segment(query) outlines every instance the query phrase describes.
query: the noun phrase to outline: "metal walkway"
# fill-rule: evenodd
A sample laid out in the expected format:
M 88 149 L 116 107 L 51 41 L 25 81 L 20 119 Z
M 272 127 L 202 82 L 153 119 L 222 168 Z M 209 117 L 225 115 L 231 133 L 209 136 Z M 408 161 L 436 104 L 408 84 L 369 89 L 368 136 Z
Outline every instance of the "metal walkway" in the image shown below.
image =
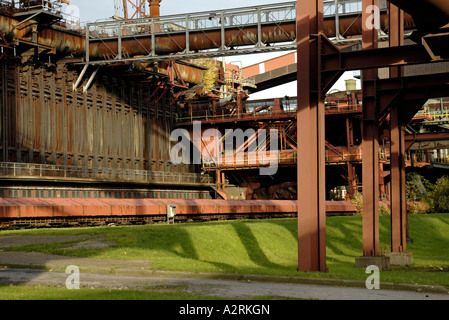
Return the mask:
M 142 19 L 88 23 L 86 30 L 86 61 L 92 65 L 101 65 L 113 62 L 177 60 L 265 52 L 291 50 L 296 48 L 296 1 L 276 4 L 217 11 L 195 13 Z M 131 57 L 128 52 L 132 45 L 132 54 L 137 53 L 141 57 Z
M 138 62 L 207 58 L 280 51 L 296 50 L 296 1 L 242 8 L 140 19 L 89 23 L 86 27 L 85 42 L 85 63 L 92 65 L 108 65 L 113 63 Z M 361 35 L 361 0 L 324 0 L 324 20 L 327 37 L 335 37 L 336 41 L 344 41 L 345 36 Z M 381 14 L 386 13 L 386 1 L 380 1 Z M 407 28 L 414 24 L 412 22 L 407 24 Z

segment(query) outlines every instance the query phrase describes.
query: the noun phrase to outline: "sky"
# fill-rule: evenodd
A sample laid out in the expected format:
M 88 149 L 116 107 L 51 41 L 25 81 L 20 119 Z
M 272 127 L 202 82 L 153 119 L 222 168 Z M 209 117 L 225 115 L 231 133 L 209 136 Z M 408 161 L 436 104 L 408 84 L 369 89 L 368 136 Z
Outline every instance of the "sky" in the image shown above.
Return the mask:
M 190 13 L 197 12 L 254 6 L 275 3 L 278 1 L 272 0 L 246 0 L 243 2 L 240 0 L 207 0 L 186 0 L 182 1 L 176 0 L 162 0 L 160 8 L 161 15 L 166 15 Z M 93 22 L 97 20 L 110 20 L 115 13 L 114 6 L 114 0 L 71 0 L 71 5 L 78 7 L 81 20 L 81 22 Z M 251 95 L 250 99 L 255 99 L 274 98 L 287 96 L 296 96 L 297 92 L 297 86 L 296 82 L 292 82 Z M 241 61 L 244 67 L 267 60 L 279 55 L 288 54 L 286 53 L 269 53 L 241 56 L 226 57 L 226 62 Z M 345 90 L 345 79 L 353 79 L 353 74 L 350 72 L 344 74 L 340 80 L 336 83 L 332 89 Z M 360 87 L 360 82 L 358 82 L 358 90 Z

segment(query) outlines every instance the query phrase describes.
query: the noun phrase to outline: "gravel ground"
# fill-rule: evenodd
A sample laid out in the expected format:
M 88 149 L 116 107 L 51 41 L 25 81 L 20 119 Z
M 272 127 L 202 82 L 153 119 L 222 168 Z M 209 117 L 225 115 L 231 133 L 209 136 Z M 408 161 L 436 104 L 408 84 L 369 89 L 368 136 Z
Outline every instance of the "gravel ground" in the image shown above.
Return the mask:
M 24 246 L 34 244 L 43 244 L 56 243 L 60 243 L 79 240 L 87 237 L 85 236 L 0 236 L 0 248 L 13 247 Z

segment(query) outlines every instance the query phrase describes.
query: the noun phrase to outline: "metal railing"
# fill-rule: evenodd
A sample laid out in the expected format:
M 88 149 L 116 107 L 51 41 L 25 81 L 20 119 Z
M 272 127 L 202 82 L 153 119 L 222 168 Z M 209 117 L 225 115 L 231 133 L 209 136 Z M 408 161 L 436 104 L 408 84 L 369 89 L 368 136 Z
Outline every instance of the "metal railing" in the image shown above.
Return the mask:
M 88 23 L 86 33 L 87 49 L 91 42 L 102 42 L 104 45 L 106 40 L 113 40 L 116 44 L 109 47 L 114 61 L 128 61 L 157 60 L 215 57 L 223 56 L 225 52 L 227 56 L 248 53 L 277 51 L 282 50 L 293 50 L 296 46 L 295 36 L 291 36 L 281 28 L 285 23 L 296 23 L 296 2 L 285 2 L 274 4 L 234 9 L 165 16 L 154 18 Z M 153 45 L 147 51 L 147 57 L 131 58 L 124 57 L 121 51 L 121 42 L 126 39 L 140 39 L 144 37 L 150 37 Z M 212 42 L 215 48 L 206 52 L 191 53 L 190 36 L 193 33 L 204 36 L 208 41 Z M 156 50 L 156 38 L 166 36 L 178 46 L 180 54 L 174 55 L 158 54 Z M 275 25 L 284 43 L 273 43 L 273 39 L 263 39 L 262 34 L 263 25 Z M 243 45 L 233 39 L 226 41 L 225 32 L 230 29 L 238 30 L 239 36 L 244 35 L 248 43 Z M 107 63 L 111 61 L 90 61 L 87 51 L 85 60 L 91 64 L 101 64 Z M 220 31 L 220 37 L 216 39 L 211 37 L 208 33 L 210 31 Z M 249 33 L 243 30 L 248 27 L 257 27 L 257 34 Z M 177 41 L 172 37 L 176 35 L 182 35 L 182 40 Z M 118 51 L 112 50 L 118 45 Z
M 297 50 L 296 31 L 289 32 L 284 29 L 286 25 L 296 25 L 296 1 L 292 1 L 234 9 L 192 13 L 126 20 L 115 20 L 91 23 L 86 24 L 86 63 L 94 65 L 105 65 L 117 62 L 140 62 L 207 58 L 268 52 Z M 362 0 L 324 0 L 324 18 L 335 17 L 337 26 L 339 17 L 353 16 L 357 19 L 361 14 Z M 134 57 L 122 52 L 122 41 L 133 39 L 138 41 L 144 38 L 151 38 L 151 45 L 139 44 L 146 51 Z M 89 47 L 90 43 L 100 43 L 107 47 L 108 54 L 102 57 L 89 58 Z M 176 48 L 175 52 L 156 52 L 156 42 L 159 37 L 166 37 Z M 203 36 L 205 40 L 214 44 L 206 49 L 192 48 L 190 42 L 192 34 Z M 244 44 L 234 41 L 236 37 L 229 40 L 226 32 L 233 29 L 238 31 L 239 36 L 244 36 L 246 42 Z M 275 27 L 273 33 L 263 37 L 263 28 L 268 25 Z M 380 11 L 386 11 L 386 0 L 378 0 Z M 336 42 L 342 41 L 340 34 L 337 27 Z M 347 39 L 352 42 L 357 42 L 361 39 Z M 256 28 L 257 32 L 247 30 Z M 215 35 L 211 35 L 211 30 Z
M 215 156 L 203 157 L 202 161 L 204 170 L 209 170 L 217 168 L 227 168 L 250 167 L 254 167 L 256 168 L 268 166 L 271 164 L 275 164 L 296 163 L 296 150 L 287 150 L 285 151 L 273 151 L 251 152 L 242 152 L 241 156 L 231 155 Z
M 286 117 L 292 117 L 296 116 L 297 108 L 297 101 L 289 99 L 290 100 L 282 100 L 282 110 L 275 110 L 273 100 L 270 101 L 266 100 L 264 105 L 259 102 L 246 101 L 246 112 L 240 112 L 229 113 L 229 110 L 226 111 L 223 109 L 214 114 L 207 110 L 194 112 L 193 110 L 187 115 L 176 115 L 176 123 L 183 123 L 197 121 L 209 121 L 220 120 L 235 119 L 244 120 L 253 119 L 255 120 L 267 117 L 275 118 Z M 325 110 L 327 114 L 332 114 L 356 112 L 362 112 L 363 108 L 361 104 L 356 105 L 340 104 L 338 105 L 326 106 Z M 257 111 L 257 107 L 267 106 L 264 110 Z
M 445 164 L 449 164 L 449 157 L 437 157 L 432 159 L 431 158 L 431 162 L 436 163 Z
M 83 26 L 82 26 L 79 15 L 79 8 L 75 6 L 65 6 L 70 3 L 68 1 L 48 0 L 24 0 L 14 1 L 0 0 L 0 7 L 7 8 L 13 13 L 23 13 L 29 11 L 33 14 L 37 15 L 39 11 L 46 12 L 53 14 L 59 18 L 54 24 L 66 28 L 73 30 L 81 30 Z M 76 9 L 77 12 L 72 12 L 72 9 Z
M 15 9 L 26 10 L 26 11 L 37 10 L 43 10 L 51 12 L 57 14 L 62 14 L 63 3 L 58 1 L 50 0 L 18 0 L 14 1 L 2 1 L 2 3 L 9 3 L 9 5 Z
M 52 178 L 64 180 L 92 180 L 116 182 L 162 183 L 168 183 L 181 184 L 185 183 L 194 184 L 211 184 L 215 182 L 212 177 L 198 173 L 184 173 L 128 169 L 96 168 L 86 167 L 66 166 L 42 164 L 16 163 L 0 163 L 0 176 L 10 178 L 33 179 L 48 179 Z
M 224 113 L 224 110 L 222 110 L 221 114 L 209 114 L 208 110 L 204 113 L 201 113 L 201 115 L 191 113 L 189 116 L 182 116 L 176 115 L 176 122 L 181 123 L 197 121 L 203 121 L 224 120 L 231 119 L 248 120 L 252 119 L 256 120 L 262 118 L 268 117 L 273 118 L 277 118 L 285 116 L 290 117 L 296 116 L 296 109 L 279 111 L 276 111 L 271 108 L 269 108 L 260 112 L 246 112 L 238 113 L 240 112 L 230 113 Z
M 361 14 L 362 8 L 362 0 L 324 0 L 324 6 L 323 15 L 326 17 L 336 15 L 342 16 L 346 15 Z M 387 10 L 387 5 L 386 0 L 378 0 L 378 6 L 380 10 Z M 337 6 L 338 12 L 336 9 Z
M 271 164 L 276 164 L 280 166 L 285 165 L 296 165 L 297 161 L 297 150 L 288 150 L 256 152 L 245 152 L 239 155 L 228 155 L 203 157 L 202 161 L 204 170 L 210 170 L 228 168 L 256 168 L 268 166 Z M 347 148 L 339 148 L 338 153 L 332 150 L 325 149 L 325 161 L 329 164 L 338 164 L 350 162 L 361 162 L 363 158 L 361 145 L 348 150 Z M 390 156 L 389 148 L 379 147 L 379 160 L 388 160 Z

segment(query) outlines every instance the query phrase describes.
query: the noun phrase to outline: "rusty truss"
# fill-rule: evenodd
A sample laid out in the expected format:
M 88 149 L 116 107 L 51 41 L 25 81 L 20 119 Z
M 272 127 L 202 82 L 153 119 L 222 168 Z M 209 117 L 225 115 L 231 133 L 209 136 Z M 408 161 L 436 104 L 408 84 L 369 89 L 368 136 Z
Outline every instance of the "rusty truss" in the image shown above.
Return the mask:
M 148 209 L 154 202 L 142 201 L 139 211 L 136 198 L 162 198 L 207 199 L 221 197 L 230 201 L 251 196 L 267 199 L 291 197 L 288 210 L 282 204 L 268 212 L 271 200 L 249 203 L 245 210 L 251 212 L 257 208 L 263 213 L 298 213 L 298 266 L 301 271 L 326 271 L 326 216 L 329 212 L 326 195 L 326 165 L 345 165 L 352 194 L 356 188 L 354 165 L 360 163 L 364 197 L 363 230 L 363 257 L 379 256 L 379 198 L 382 188 L 383 168 L 379 163 L 389 161 L 391 175 L 390 190 L 392 229 L 391 247 L 393 252 L 406 253 L 405 149 L 420 139 L 423 144 L 430 138 L 417 135 L 405 137 L 405 128 L 428 98 L 447 96 L 449 75 L 447 43 L 448 39 L 449 9 L 446 0 L 392 1 L 364 0 L 303 0 L 235 9 L 167 16 L 159 16 L 159 0 L 150 0 L 150 17 L 142 8 L 145 1 L 123 1 L 128 4 L 138 4 L 139 19 L 125 19 L 134 16 L 129 12 L 114 21 L 90 23 L 82 27 L 63 14 L 62 1 L 2 1 L 0 5 L 0 178 L 9 183 L 0 189 L 4 197 L 74 197 L 97 198 L 120 198 L 105 201 L 101 209 L 92 209 L 89 203 L 20 201 L 15 204 L 2 199 L 1 212 L 5 218 L 19 216 L 23 207 L 35 217 L 62 215 L 80 216 L 79 210 L 93 210 L 101 216 L 130 215 L 138 221 L 138 213 L 155 214 Z M 171 133 L 176 127 L 191 128 L 193 120 L 204 121 L 204 127 L 224 130 L 237 124 L 250 128 L 278 130 L 281 149 L 275 156 L 279 163 L 282 179 L 269 185 L 269 177 L 255 181 L 247 172 L 260 168 L 261 164 L 234 163 L 230 168 L 214 162 L 195 164 L 175 164 L 170 161 Z M 280 80 L 272 78 L 252 84 L 267 87 L 294 76 L 298 81 L 298 97 L 249 106 L 242 76 L 237 82 L 238 67 L 223 65 L 212 58 L 217 57 L 289 50 L 297 51 L 297 69 L 286 69 Z M 326 94 L 344 71 L 361 70 L 362 90 L 347 97 L 347 110 L 337 110 L 342 104 Z M 244 204 L 225 201 L 213 205 L 191 206 L 191 210 L 209 210 L 207 214 L 235 215 Z M 326 138 L 326 129 L 337 136 L 336 127 L 346 132 L 342 148 L 335 145 L 340 141 Z M 260 136 L 251 135 L 235 154 L 245 149 L 249 156 L 248 144 Z M 326 120 L 340 118 L 332 128 L 325 128 Z M 373 18 L 373 11 L 368 8 L 379 8 L 378 17 Z M 230 177 L 238 182 L 238 186 L 230 184 Z M 366 22 L 372 20 L 377 26 L 372 27 Z
M 125 20 L 88 23 L 86 27 L 85 59 L 84 63 L 92 65 L 106 65 L 119 62 L 138 62 L 208 58 L 279 51 L 296 50 L 296 2 L 283 2 L 276 4 L 225 10 Z M 330 37 L 335 37 L 335 42 L 339 44 L 360 42 L 361 38 L 353 35 L 361 35 L 362 24 L 360 16 L 361 12 L 361 4 L 360 0 L 326 1 L 324 5 L 325 32 Z M 407 30 L 414 27 L 413 21 L 407 15 Z M 386 12 L 386 3 L 382 0 L 380 8 L 384 17 Z M 388 26 L 382 18 L 382 27 L 387 30 Z
M 214 57 L 294 49 L 295 43 L 295 26 L 296 6 L 295 2 L 291 2 L 222 11 L 205 12 L 141 19 L 88 23 L 86 29 L 86 53 L 85 62 L 94 65 L 103 65 L 113 62 L 133 62 L 173 60 Z M 141 55 L 132 58 L 130 49 L 134 55 Z
M 298 159 L 298 202 L 301 206 L 298 210 L 299 243 L 298 256 L 299 271 L 326 271 L 325 158 L 325 118 L 324 105 L 326 92 L 345 70 L 362 70 L 363 117 L 362 122 L 362 142 L 363 160 L 362 169 L 363 191 L 363 257 L 357 260 L 360 265 L 381 261 L 379 243 L 379 129 L 386 115 L 390 116 L 391 172 L 391 251 L 401 254 L 406 253 L 407 215 L 405 189 L 405 155 L 404 128 L 428 98 L 445 96 L 447 89 L 447 70 L 444 64 L 437 66 L 438 71 L 428 74 L 422 70 L 406 76 L 407 66 L 419 64 L 442 63 L 449 58 L 445 42 L 448 36 L 447 29 L 449 10 L 446 0 L 405 1 L 394 0 L 388 1 L 389 47 L 379 48 L 379 28 L 366 23 L 362 25 L 362 51 L 344 52 L 333 45 L 325 35 L 323 21 L 324 3 L 318 0 L 298 1 L 298 87 L 298 153 L 305 156 Z M 411 36 L 415 44 L 404 44 L 405 12 L 410 13 L 418 28 Z M 372 9 L 380 2 L 373 0 L 362 0 L 362 21 L 372 21 Z M 378 70 L 383 67 L 388 67 L 388 77 L 381 79 Z

